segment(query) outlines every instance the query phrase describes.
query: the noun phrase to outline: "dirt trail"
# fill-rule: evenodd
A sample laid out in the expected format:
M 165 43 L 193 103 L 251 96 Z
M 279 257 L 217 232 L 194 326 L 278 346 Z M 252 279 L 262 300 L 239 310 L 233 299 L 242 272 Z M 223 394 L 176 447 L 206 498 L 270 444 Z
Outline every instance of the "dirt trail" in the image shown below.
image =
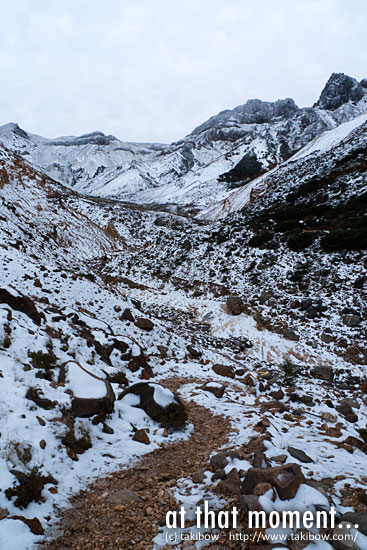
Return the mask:
M 57 529 L 63 533 L 56 539 L 45 543 L 42 548 L 49 550 L 63 550 L 67 549 L 84 550 L 125 550 L 133 547 L 137 550 L 148 550 L 154 547 L 152 541 L 158 532 L 160 525 L 164 525 L 166 512 L 177 508 L 177 504 L 168 491 L 179 478 L 189 476 L 198 469 L 207 465 L 209 454 L 226 443 L 231 426 L 228 420 L 222 417 L 214 416 L 205 408 L 189 402 L 186 405 L 189 418 L 195 427 L 190 439 L 157 449 L 147 455 L 133 468 L 117 472 L 92 484 L 89 488 L 73 497 L 69 509 L 62 511 Z M 108 496 L 122 489 L 130 489 L 143 498 L 143 502 L 131 502 L 119 505 L 107 503 Z M 197 381 L 192 379 L 172 379 L 163 381 L 164 385 L 175 391 L 183 384 Z

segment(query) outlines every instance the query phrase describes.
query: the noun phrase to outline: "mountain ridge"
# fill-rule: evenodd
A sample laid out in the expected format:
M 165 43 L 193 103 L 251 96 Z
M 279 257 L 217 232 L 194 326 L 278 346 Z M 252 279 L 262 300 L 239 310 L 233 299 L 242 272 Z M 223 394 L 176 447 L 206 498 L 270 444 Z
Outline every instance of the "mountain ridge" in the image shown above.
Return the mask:
M 367 89 L 366 78 L 360 82 L 342 73 L 332 73 L 314 107 L 299 108 L 291 98 L 267 102 L 252 98 L 242 105 L 222 111 L 197 127 L 181 140 L 168 144 L 124 142 L 115 137 L 98 131 L 78 136 L 66 136 L 50 139 L 28 133 L 13 122 L 0 127 L 0 142 L 32 163 L 51 177 L 83 194 L 145 204 L 154 203 L 169 203 L 206 208 L 227 198 L 230 190 L 227 174 L 248 157 L 254 158 L 261 172 L 265 172 L 282 163 L 321 133 L 350 120 L 367 111 Z M 235 185 L 240 186 L 253 179 L 252 171 L 247 175 L 239 171 Z

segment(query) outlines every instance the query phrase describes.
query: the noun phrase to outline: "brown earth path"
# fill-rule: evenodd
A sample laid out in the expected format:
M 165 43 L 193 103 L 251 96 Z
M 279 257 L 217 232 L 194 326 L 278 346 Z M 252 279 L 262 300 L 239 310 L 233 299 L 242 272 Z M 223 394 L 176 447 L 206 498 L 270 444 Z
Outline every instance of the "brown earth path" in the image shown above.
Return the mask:
M 42 550 L 128 550 L 133 547 L 137 550 L 148 550 L 153 548 L 153 539 L 158 532 L 160 525 L 165 525 L 166 511 L 177 509 L 177 503 L 170 493 L 170 487 L 175 486 L 178 479 L 189 476 L 198 469 L 208 465 L 208 459 L 211 453 L 225 444 L 231 429 L 230 422 L 226 418 L 213 414 L 207 409 L 192 402 L 185 402 L 190 421 L 195 427 L 189 440 L 160 447 L 147 455 L 133 468 L 119 471 L 97 481 L 71 499 L 71 507 L 61 511 L 57 530 L 63 534 L 52 540 L 47 540 L 42 546 Z M 129 502 L 125 504 L 111 504 L 107 502 L 108 496 L 122 489 L 130 489 L 143 498 L 144 502 Z M 190 379 L 175 379 L 161 381 L 174 392 L 183 384 L 203 381 Z

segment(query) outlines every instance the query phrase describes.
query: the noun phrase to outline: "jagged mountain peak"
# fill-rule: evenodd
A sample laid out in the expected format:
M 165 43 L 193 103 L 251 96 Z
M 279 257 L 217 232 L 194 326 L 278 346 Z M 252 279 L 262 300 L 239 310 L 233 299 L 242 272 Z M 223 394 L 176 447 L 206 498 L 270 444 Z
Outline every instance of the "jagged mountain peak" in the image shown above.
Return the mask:
M 7 123 L 7 124 L 0 126 L 0 135 L 3 134 L 7 134 L 12 133 L 26 139 L 28 138 L 28 133 L 17 124 L 19 123 L 12 122 Z
M 285 120 L 290 118 L 300 110 L 292 98 L 286 98 L 284 99 L 279 99 L 273 102 L 267 101 L 263 101 L 259 99 L 249 99 L 242 105 L 237 106 L 232 110 L 226 110 L 222 111 L 194 129 L 190 135 L 194 135 L 199 134 L 208 129 L 229 122 L 235 122 L 239 124 L 260 124 L 272 121 L 279 118 Z
M 334 110 L 340 107 L 344 104 L 350 101 L 357 102 L 362 99 L 363 96 L 367 94 L 367 80 L 362 80 L 360 84 L 356 79 L 343 73 L 332 73 L 325 86 L 321 94 L 319 99 L 315 105 L 316 106 L 326 110 Z

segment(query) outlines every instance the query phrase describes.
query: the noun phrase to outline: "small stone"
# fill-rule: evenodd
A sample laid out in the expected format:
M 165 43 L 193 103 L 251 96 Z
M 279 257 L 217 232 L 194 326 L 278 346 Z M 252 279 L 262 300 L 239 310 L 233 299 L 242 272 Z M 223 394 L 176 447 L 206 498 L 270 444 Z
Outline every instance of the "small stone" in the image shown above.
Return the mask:
M 223 469 L 225 468 L 229 461 L 228 458 L 236 458 L 240 459 L 241 458 L 239 454 L 235 451 L 222 451 L 222 452 L 214 454 L 210 459 L 210 464 L 211 466 L 214 470 Z
M 203 468 L 193 473 L 191 477 L 193 483 L 196 484 L 200 484 L 204 482 L 205 478 L 205 468 Z
M 38 421 L 41 426 L 45 426 L 46 424 L 45 419 L 44 421 L 41 417 L 37 416 L 36 417 Z
M 313 463 L 313 461 L 303 450 L 292 447 L 288 447 L 288 451 L 291 456 L 301 462 L 306 463 Z
M 126 510 L 126 507 L 125 506 L 121 504 L 117 504 L 114 508 L 115 511 L 122 512 Z
M 243 379 L 243 383 L 246 385 L 253 387 L 255 386 L 255 382 L 253 378 L 249 372 Z
M 0 507 L 0 520 L 1 520 L 8 516 L 8 510 Z
M 326 422 L 330 423 L 334 423 L 337 421 L 337 417 L 334 415 L 328 412 L 324 412 L 321 414 L 321 418 Z
M 291 341 L 299 341 L 300 337 L 299 334 L 292 330 L 286 330 L 284 334 L 285 338 L 286 338 Z
M 191 345 L 189 345 L 188 344 L 187 349 L 189 352 L 191 357 L 195 359 L 197 359 L 201 357 L 202 356 L 202 352 Z
M 67 449 L 67 454 L 71 460 L 76 461 L 80 460 L 79 459 L 75 452 L 72 449 L 68 448 Z
M 262 496 L 263 495 L 267 492 L 272 489 L 272 487 L 269 483 L 263 482 L 261 482 L 257 484 L 253 491 L 254 495 L 258 496 Z
M 251 494 L 247 494 L 243 495 L 240 495 L 239 501 L 239 505 L 246 515 L 251 511 L 261 511 L 262 509 L 261 505 L 260 505 L 258 496 Z
M 271 456 L 270 460 L 276 463 L 280 464 L 284 464 L 288 458 L 287 455 L 280 455 L 272 457 Z
M 133 322 L 135 321 L 134 317 L 132 314 L 130 309 L 128 308 L 126 308 L 120 317 L 120 320 L 124 320 L 128 321 Z
M 357 326 L 361 321 L 361 317 L 358 315 L 350 314 L 352 315 L 344 315 L 342 319 L 343 324 L 348 327 L 351 328 L 353 328 Z
M 43 439 L 39 442 L 39 444 L 41 448 L 41 449 L 45 449 L 46 445 L 46 441 Z
M 226 302 L 227 312 L 232 315 L 239 315 L 242 313 L 243 309 L 243 302 L 241 298 L 235 296 L 231 296 L 227 298 Z
M 138 494 L 133 491 L 129 489 L 124 489 L 116 492 L 110 495 L 106 498 L 106 502 L 112 504 L 120 505 L 129 502 L 142 502 L 141 498 Z
M 334 341 L 335 339 L 335 338 L 331 333 L 324 331 L 321 336 L 321 340 L 325 343 L 330 343 Z
M 144 429 L 140 429 L 136 431 L 133 437 L 133 441 L 136 441 L 143 444 L 148 445 L 150 444 L 150 440 L 145 430 Z
M 235 373 L 233 367 L 229 365 L 228 365 L 217 364 L 213 365 L 212 370 L 217 374 L 224 377 L 234 378 L 235 377 Z
M 212 476 L 211 480 L 213 481 L 220 480 L 224 480 L 226 476 L 226 473 L 224 469 L 217 469 Z
M 210 392 L 216 396 L 217 398 L 221 398 L 223 395 L 226 388 L 223 384 L 211 382 L 209 382 L 199 387 L 199 389 L 201 389 L 204 391 Z
M 9 519 L 12 519 L 21 521 L 27 525 L 32 533 L 36 535 L 42 535 L 44 534 L 44 530 L 38 518 L 37 517 L 31 518 L 33 519 L 26 518 L 22 516 L 14 515 L 16 516 L 9 516 Z
M 107 434 L 111 434 L 110 435 L 114 434 L 114 432 L 113 428 L 112 428 L 105 423 L 103 423 L 103 429 L 102 431 Z
M 230 495 L 240 495 L 240 489 L 241 483 L 239 475 L 237 470 L 234 467 L 230 472 L 225 478 L 224 480 L 220 481 L 217 487 L 217 492 L 221 494 Z
M 328 366 L 317 366 L 312 370 L 312 374 L 315 378 L 326 381 L 331 381 L 333 377 L 333 372 L 332 367 Z
M 146 318 L 140 318 L 142 317 L 138 318 L 137 318 L 134 324 L 135 324 L 135 326 L 143 330 L 149 331 L 153 330 L 154 326 L 154 323 L 150 320 Z

